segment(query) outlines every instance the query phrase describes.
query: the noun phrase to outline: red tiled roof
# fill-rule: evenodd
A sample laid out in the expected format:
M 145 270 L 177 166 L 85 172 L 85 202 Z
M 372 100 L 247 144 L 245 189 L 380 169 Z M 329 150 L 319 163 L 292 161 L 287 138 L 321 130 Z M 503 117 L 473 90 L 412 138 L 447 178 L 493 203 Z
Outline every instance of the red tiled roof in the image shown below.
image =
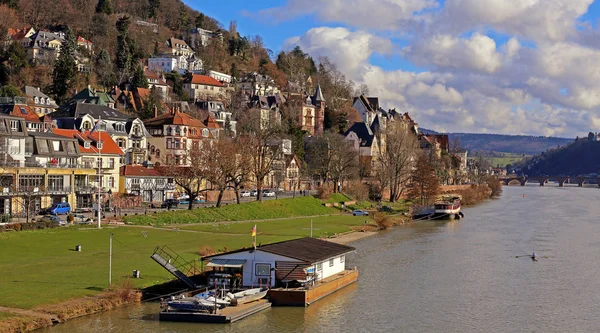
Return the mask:
M 77 37 L 77 42 L 80 43 L 93 44 L 92 42 L 80 36 Z
M 81 153 L 86 154 L 97 154 L 98 152 L 95 145 L 90 145 L 90 148 L 85 148 L 82 141 L 89 140 L 96 143 L 100 137 L 103 144 L 101 151 L 102 154 L 107 154 L 124 155 L 123 151 L 118 146 L 116 142 L 112 139 L 108 133 L 100 131 L 96 131 L 90 135 L 89 132 L 81 132 L 75 129 L 61 129 L 53 128 L 52 131 L 54 134 L 65 137 L 74 138 L 78 139 Z
M 160 173 L 158 169 L 152 168 L 148 168 L 143 166 L 137 165 L 125 165 L 120 168 L 120 175 L 123 176 L 147 177 L 164 177 L 164 175 Z
M 221 128 L 214 118 L 210 115 L 209 115 L 205 122 L 206 127 L 215 129 L 219 129 Z
M 206 127 L 203 122 L 185 113 L 179 111 L 176 109 L 165 113 L 157 117 L 143 121 L 145 125 L 155 126 L 160 125 L 183 125 L 201 128 L 205 128 Z
M 41 121 L 39 117 L 30 106 L 17 104 L 10 104 L 0 107 L 3 113 L 13 116 L 19 117 L 24 119 L 30 122 L 34 122 L 36 123 Z
M 191 82 L 192 84 L 196 84 L 214 86 L 223 87 L 224 85 L 220 82 L 210 76 L 193 74 L 192 77 Z

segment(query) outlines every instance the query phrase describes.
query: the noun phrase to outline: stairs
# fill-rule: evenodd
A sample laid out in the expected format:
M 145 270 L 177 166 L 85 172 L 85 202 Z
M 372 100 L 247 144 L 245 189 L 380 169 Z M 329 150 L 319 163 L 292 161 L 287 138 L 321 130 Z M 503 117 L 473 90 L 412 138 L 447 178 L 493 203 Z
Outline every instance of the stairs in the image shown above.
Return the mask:
M 157 246 L 151 256 L 151 258 L 182 282 L 191 288 L 197 288 L 196 284 L 189 278 L 189 274 L 194 275 L 199 273 L 196 269 L 193 264 L 180 257 L 177 253 L 166 246 Z

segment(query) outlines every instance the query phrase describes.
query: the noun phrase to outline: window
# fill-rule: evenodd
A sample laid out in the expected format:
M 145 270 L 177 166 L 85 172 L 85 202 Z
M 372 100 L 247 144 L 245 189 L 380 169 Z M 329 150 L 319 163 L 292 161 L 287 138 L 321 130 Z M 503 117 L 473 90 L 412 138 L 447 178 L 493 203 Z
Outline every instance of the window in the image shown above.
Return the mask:
M 156 149 L 155 150 L 155 146 L 153 144 L 150 148 L 151 155 L 152 154 L 154 154 Z
M 318 263 L 317 266 L 317 271 L 322 271 L 322 263 Z
M 115 162 L 114 158 L 110 158 L 109 161 L 109 168 L 113 169 L 115 166 Z
M 160 158 L 160 150 L 158 149 L 156 149 L 156 157 L 159 158 Z
M 203 129 L 202 130 L 202 136 L 204 137 L 208 137 L 209 135 L 209 130 L 205 128 Z
M 48 178 L 48 186 L 50 190 L 57 191 L 61 191 L 64 187 L 64 176 L 60 175 L 49 175 Z
M 177 126 L 175 130 L 176 135 L 179 136 L 181 135 L 181 130 L 179 126 Z
M 11 120 L 10 123 L 11 131 L 19 131 L 19 121 L 17 120 Z
M 49 154 L 49 149 L 47 140 L 39 139 L 38 138 L 37 143 L 38 153 L 43 154 Z
M 96 167 L 101 168 L 102 166 L 102 160 L 101 158 L 97 158 L 96 163 Z
M 83 122 L 82 127 L 85 130 L 90 130 L 91 128 L 91 123 L 86 121 L 87 122 Z
M 77 154 L 76 145 L 75 147 L 75 142 L 66 142 L 65 144 L 66 150 L 68 155 L 73 155 Z
M 171 127 L 167 127 L 167 131 L 165 132 L 167 132 L 167 136 L 171 136 L 172 134 L 172 129 Z
M 139 185 L 140 183 L 140 179 L 138 178 L 133 178 L 132 180 L 132 184 Z
M 114 187 L 114 177 L 112 176 L 111 175 L 108 179 L 108 187 Z
M 329 261 L 329 267 L 333 267 L 334 265 L 334 260 L 332 257 Z
M 255 275 L 258 276 L 269 276 L 270 274 L 271 265 L 267 263 L 263 264 L 264 263 L 257 263 L 255 266 Z
M 168 149 L 172 149 L 172 140 L 171 138 L 167 138 L 166 143 L 166 148 Z
M 122 138 L 118 138 L 120 139 L 117 139 L 117 143 L 118 147 L 123 149 L 126 148 L 126 140 Z
M 97 148 L 99 149 L 103 149 L 103 142 L 99 141 L 96 143 Z
M 26 189 L 43 186 L 44 182 L 44 176 L 42 175 L 29 175 L 25 174 L 27 175 L 19 175 L 19 188 L 22 189 Z
M 85 141 L 84 144 L 84 148 L 85 148 L 89 149 L 90 147 L 90 141 Z

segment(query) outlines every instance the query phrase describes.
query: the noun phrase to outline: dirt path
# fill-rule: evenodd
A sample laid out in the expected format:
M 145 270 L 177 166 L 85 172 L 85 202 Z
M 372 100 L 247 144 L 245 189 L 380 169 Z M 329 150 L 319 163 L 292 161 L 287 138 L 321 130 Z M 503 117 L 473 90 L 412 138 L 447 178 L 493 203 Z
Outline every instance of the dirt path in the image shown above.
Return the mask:
M 375 235 L 377 232 L 368 231 L 366 232 L 354 232 L 342 235 L 338 237 L 334 238 L 328 238 L 322 239 L 339 244 L 347 244 L 357 240 Z

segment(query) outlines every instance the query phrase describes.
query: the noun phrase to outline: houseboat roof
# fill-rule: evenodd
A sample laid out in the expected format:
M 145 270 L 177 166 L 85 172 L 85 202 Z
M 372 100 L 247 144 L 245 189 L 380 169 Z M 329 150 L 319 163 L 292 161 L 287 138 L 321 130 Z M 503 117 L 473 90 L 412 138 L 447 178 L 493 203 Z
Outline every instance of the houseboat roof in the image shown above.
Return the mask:
M 327 259 L 355 251 L 354 247 L 335 243 L 314 238 L 307 237 L 259 246 L 255 249 L 257 250 L 295 259 L 310 263 L 315 263 L 327 260 Z M 223 255 L 242 252 L 252 250 L 250 249 L 241 249 L 224 253 L 203 257 L 203 259 L 209 259 L 218 257 Z

